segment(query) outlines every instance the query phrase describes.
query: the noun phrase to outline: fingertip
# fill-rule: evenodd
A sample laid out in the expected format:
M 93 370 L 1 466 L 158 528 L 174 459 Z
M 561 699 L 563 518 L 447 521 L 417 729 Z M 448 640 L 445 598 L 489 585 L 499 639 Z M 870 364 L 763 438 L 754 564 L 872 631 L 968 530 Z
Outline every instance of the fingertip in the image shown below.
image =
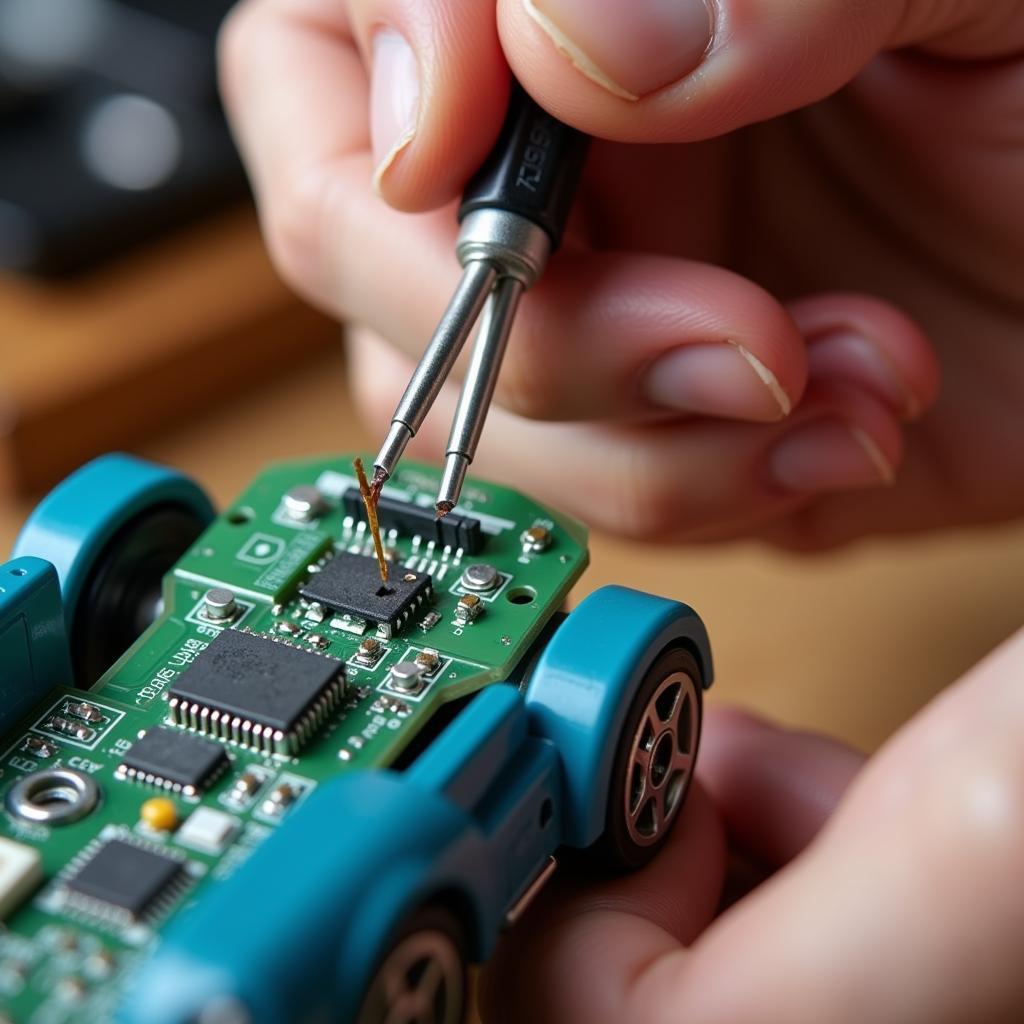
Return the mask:
M 803 849 L 820 830 L 865 760 L 863 755 L 835 739 L 821 734 L 787 729 L 740 708 L 710 708 L 705 722 L 699 777 L 715 801 L 732 837 L 745 849 L 774 868 L 783 865 Z
M 903 430 L 898 417 L 891 408 L 871 394 L 851 385 L 814 381 L 809 389 L 793 424 L 768 443 L 764 457 L 767 486 L 782 494 L 811 496 L 832 492 L 891 487 L 896 483 L 904 452 Z
M 939 391 L 940 367 L 934 347 L 921 327 L 905 313 L 884 300 L 862 294 L 825 294 L 805 298 L 791 304 L 790 313 L 808 340 L 808 359 L 811 375 L 816 379 L 831 379 L 862 387 L 884 401 L 906 421 L 916 420 L 934 404 Z
M 509 73 L 497 39 L 493 5 L 465 2 L 454 4 L 390 0 L 371 12 L 360 13 L 365 50 L 371 55 L 371 131 L 375 163 L 374 186 L 383 199 L 396 208 L 414 213 L 436 208 L 456 197 L 485 157 L 500 129 L 508 99 Z

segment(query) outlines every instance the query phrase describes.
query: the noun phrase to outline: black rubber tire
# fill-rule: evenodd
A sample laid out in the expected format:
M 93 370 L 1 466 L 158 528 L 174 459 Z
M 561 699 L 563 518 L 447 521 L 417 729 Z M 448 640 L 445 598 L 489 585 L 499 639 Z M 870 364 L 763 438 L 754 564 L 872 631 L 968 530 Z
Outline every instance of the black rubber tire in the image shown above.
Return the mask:
M 82 589 L 74 620 L 69 624 L 72 664 L 77 685 L 87 689 L 117 660 L 156 618 L 159 611 L 163 576 L 199 537 L 206 525 L 194 512 L 180 505 L 160 505 L 143 512 L 117 532 L 99 554 Z
M 679 646 L 665 648 L 653 661 L 637 691 L 618 739 L 608 792 L 605 830 L 602 835 L 586 852 L 586 860 L 601 867 L 618 871 L 634 870 L 647 864 L 664 844 L 684 807 L 694 773 L 702 728 L 703 702 L 703 679 L 699 663 L 689 650 Z M 667 828 L 649 845 L 641 845 L 632 838 L 623 805 L 626 787 L 630 784 L 629 773 L 633 741 L 647 706 L 663 681 L 675 672 L 683 672 L 693 680 L 696 704 L 692 712 L 696 715 L 696 729 L 691 764 Z
M 439 1002 L 436 1008 L 435 1020 L 440 1024 L 468 1024 L 470 1017 L 467 959 L 468 943 L 466 930 L 458 916 L 445 903 L 437 901 L 425 904 L 409 915 L 398 927 L 389 941 L 387 949 L 379 960 L 356 1019 L 356 1024 L 382 1024 L 386 1019 L 386 1008 L 381 1006 L 375 989 L 389 958 L 403 943 L 418 935 L 441 936 L 449 945 L 450 956 L 457 957 L 459 980 L 450 996 L 456 1003 Z M 444 995 L 439 989 L 438 1000 L 445 1000 Z

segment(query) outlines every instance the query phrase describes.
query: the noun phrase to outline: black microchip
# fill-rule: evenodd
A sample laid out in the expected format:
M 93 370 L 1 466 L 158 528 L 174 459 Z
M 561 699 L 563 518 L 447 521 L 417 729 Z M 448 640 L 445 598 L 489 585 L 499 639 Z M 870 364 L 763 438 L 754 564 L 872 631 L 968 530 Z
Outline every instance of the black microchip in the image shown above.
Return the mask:
M 216 742 L 178 731 L 157 727 L 149 730 L 133 744 L 117 769 L 117 775 L 192 796 L 203 790 L 227 765 L 228 759 L 224 748 Z
M 339 702 L 344 692 L 344 664 L 335 659 L 301 650 L 262 635 L 225 628 L 179 677 L 169 691 L 169 720 L 207 734 L 270 753 L 292 754 Z
M 474 517 L 451 512 L 439 520 L 433 505 L 421 506 L 382 493 L 378 500 L 377 507 L 378 520 L 382 529 L 395 529 L 402 535 L 419 536 L 441 547 L 449 547 L 453 550 L 461 549 L 467 554 L 476 554 L 484 549 L 486 539 L 481 529 L 480 521 Z M 343 502 L 346 513 L 358 521 L 366 522 L 366 512 L 360 491 L 356 488 L 348 488 L 343 495 Z
M 119 839 L 113 839 L 104 843 L 64 885 L 69 902 L 83 910 L 117 918 L 127 917 L 133 921 L 143 918 L 164 893 L 177 881 L 183 870 L 184 861 Z
M 402 566 L 392 566 L 388 583 L 382 583 L 376 558 L 341 551 L 299 588 L 302 595 L 309 600 L 318 602 L 335 611 L 357 616 L 384 627 L 384 632 L 389 636 L 406 623 L 411 615 L 422 606 L 432 593 L 432 580 L 428 573 L 414 572 Z

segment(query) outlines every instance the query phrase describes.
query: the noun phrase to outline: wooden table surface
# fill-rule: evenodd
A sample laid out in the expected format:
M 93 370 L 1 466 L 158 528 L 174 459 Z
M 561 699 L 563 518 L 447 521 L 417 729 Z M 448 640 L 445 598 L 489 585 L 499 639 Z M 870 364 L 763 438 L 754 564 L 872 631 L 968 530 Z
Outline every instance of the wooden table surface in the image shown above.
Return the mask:
M 873 542 L 837 554 L 810 558 L 783 555 L 752 544 L 666 550 L 594 536 L 591 568 L 580 585 L 579 595 L 605 583 L 621 583 L 684 599 L 699 610 L 709 626 L 717 662 L 715 698 L 767 711 L 788 722 L 827 730 L 868 749 L 877 745 L 907 717 L 1024 621 L 1024 524 L 900 541 Z M 143 455 L 177 465 L 200 480 L 221 505 L 229 500 L 266 460 L 375 445 L 347 403 L 341 347 L 271 383 L 187 419 L 136 449 Z M 10 499 L 0 506 L 0 550 L 7 551 L 32 500 Z

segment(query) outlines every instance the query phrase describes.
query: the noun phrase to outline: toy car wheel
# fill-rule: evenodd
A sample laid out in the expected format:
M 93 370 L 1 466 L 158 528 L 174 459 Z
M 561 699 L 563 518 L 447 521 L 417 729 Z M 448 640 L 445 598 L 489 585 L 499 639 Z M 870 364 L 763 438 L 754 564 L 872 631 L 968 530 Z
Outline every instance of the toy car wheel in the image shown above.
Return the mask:
M 359 1013 L 358 1024 L 462 1024 L 467 1019 L 468 997 L 465 931 L 457 917 L 441 903 L 426 905 L 414 913 L 399 927 L 377 967 Z
M 682 647 L 669 647 L 655 659 L 644 676 L 620 734 L 610 783 L 605 831 L 592 850 L 602 860 L 617 868 L 638 868 L 649 861 L 665 841 L 682 808 L 690 786 L 698 750 L 702 721 L 702 684 L 700 668 L 694 656 Z
M 15 543 L 15 555 L 34 555 L 51 561 L 58 572 L 75 682 L 87 688 L 122 654 L 159 613 L 163 575 L 196 539 L 214 516 L 210 501 L 195 483 L 175 471 L 126 455 L 106 455 L 86 464 L 59 484 L 33 511 Z

